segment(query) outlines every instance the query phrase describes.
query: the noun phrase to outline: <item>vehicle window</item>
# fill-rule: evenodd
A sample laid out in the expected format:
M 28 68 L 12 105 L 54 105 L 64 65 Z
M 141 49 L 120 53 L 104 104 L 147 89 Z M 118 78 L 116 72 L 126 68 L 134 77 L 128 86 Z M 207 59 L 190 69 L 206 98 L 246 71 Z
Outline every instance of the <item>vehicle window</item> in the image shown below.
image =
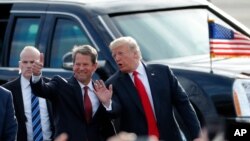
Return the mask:
M 13 38 L 11 44 L 10 57 L 9 62 L 9 66 L 12 67 L 16 67 L 18 66 L 19 56 L 20 53 L 23 48 L 28 45 L 35 46 L 37 36 L 40 20 L 39 18 L 35 19 L 36 18 L 18 18 L 16 21 Z
M 10 10 L 12 6 L 11 4 L 1 4 L 0 7 L 1 11 L 0 18 L 0 54 L 2 54 L 2 48 L 5 35 L 6 28 L 8 23 L 10 12 Z M 0 61 L 2 58 L 2 56 L 0 56 Z M 2 65 L 0 62 L 0 66 Z
M 7 21 L 5 20 L 0 19 L 0 53 L 1 55 L 4 38 L 4 36 L 7 25 Z
M 209 59 L 209 54 L 210 50 L 209 45 L 209 35 L 208 24 L 209 18 L 220 24 L 230 29 L 234 29 L 215 15 L 208 11 L 204 9 L 187 9 L 185 10 L 161 11 L 154 12 L 140 13 L 131 14 L 127 15 L 120 15 L 112 17 L 113 21 L 124 36 L 131 36 L 135 38 L 138 42 L 141 48 L 143 59 L 146 61 L 152 61 L 165 60 L 170 63 L 188 61 L 186 60 L 191 58 L 199 60 L 202 59 Z
M 87 35 L 77 23 L 73 21 L 65 19 L 58 19 L 57 21 L 53 39 L 52 48 L 51 52 L 50 67 L 58 68 L 62 67 L 62 59 L 63 55 L 72 50 L 72 49 L 74 45 L 78 45 L 87 44 L 92 45 Z
M 123 35 L 135 37 L 141 47 L 142 54 L 145 61 L 149 61 L 156 60 L 177 58 L 190 56 L 197 55 L 207 54 L 209 51 L 208 26 L 207 21 L 207 11 L 198 9 L 200 10 L 187 10 L 169 11 L 165 11 L 146 13 L 133 14 L 127 15 L 117 16 L 113 17 L 113 21 L 119 28 Z

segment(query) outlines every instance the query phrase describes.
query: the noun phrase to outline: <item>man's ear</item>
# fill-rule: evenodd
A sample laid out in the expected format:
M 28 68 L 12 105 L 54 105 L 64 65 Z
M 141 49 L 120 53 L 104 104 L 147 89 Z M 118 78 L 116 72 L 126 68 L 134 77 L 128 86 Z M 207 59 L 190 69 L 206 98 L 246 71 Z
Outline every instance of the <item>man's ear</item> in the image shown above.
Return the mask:
M 98 67 L 98 63 L 97 62 L 93 65 L 95 66 L 95 71 L 96 71 Z

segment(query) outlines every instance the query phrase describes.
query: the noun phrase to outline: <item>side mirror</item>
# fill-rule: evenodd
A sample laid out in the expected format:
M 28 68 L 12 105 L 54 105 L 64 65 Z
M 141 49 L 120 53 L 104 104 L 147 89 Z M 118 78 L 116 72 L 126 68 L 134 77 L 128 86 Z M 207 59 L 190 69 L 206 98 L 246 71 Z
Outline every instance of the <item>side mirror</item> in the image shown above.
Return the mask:
M 62 59 L 63 61 L 63 65 L 62 65 L 64 69 L 71 70 L 72 70 L 73 66 L 72 53 L 73 52 L 66 52 L 68 53 L 64 54 Z

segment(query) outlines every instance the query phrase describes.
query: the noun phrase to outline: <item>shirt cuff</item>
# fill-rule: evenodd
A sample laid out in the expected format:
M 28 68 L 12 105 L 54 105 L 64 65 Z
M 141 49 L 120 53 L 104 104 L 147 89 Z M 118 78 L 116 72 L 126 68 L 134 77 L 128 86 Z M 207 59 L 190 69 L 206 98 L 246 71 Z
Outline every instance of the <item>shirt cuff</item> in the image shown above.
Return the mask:
M 33 83 L 37 83 L 41 78 L 42 74 L 41 74 L 38 76 L 36 76 L 32 74 L 32 81 Z
M 111 111 L 112 109 L 112 101 L 111 99 L 109 106 L 107 108 L 103 103 L 104 108 L 105 106 L 106 111 Z

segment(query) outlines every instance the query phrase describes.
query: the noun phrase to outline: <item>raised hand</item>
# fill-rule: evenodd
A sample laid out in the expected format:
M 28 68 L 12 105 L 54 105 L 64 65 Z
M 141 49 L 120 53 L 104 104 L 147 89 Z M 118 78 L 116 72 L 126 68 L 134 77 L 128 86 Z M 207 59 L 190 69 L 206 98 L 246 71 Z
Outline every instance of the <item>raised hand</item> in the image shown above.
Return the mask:
M 43 53 L 40 53 L 40 60 L 35 60 L 32 67 L 32 71 L 34 76 L 39 76 L 41 74 L 41 70 L 43 67 L 44 61 L 44 57 Z
M 112 92 L 113 94 L 112 85 L 109 85 L 109 88 L 107 88 L 102 80 L 97 80 L 94 82 L 94 86 L 95 90 L 94 91 L 98 98 L 101 102 L 103 104 L 107 107 L 109 107 L 111 102 Z

